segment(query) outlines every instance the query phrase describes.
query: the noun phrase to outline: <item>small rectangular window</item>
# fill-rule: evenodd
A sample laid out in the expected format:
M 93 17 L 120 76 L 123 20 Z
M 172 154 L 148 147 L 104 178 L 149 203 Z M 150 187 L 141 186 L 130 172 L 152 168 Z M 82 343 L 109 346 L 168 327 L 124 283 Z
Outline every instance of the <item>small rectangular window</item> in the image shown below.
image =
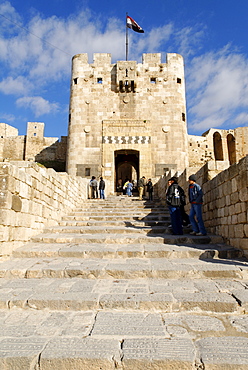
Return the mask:
M 35 136 L 38 134 L 34 133 L 34 137 Z
M 74 78 L 73 82 L 74 80 L 74 85 L 77 85 L 78 81 L 78 78 Z
M 102 84 L 103 81 L 102 78 L 97 78 L 97 83 Z
M 185 121 L 186 117 L 185 119 L 185 113 L 182 113 L 182 121 L 186 122 Z
M 181 84 L 181 78 L 177 78 L 177 83 L 180 84 Z
M 90 176 L 90 168 L 85 168 L 85 176 Z
M 150 78 L 150 83 L 152 83 L 156 84 L 156 78 Z

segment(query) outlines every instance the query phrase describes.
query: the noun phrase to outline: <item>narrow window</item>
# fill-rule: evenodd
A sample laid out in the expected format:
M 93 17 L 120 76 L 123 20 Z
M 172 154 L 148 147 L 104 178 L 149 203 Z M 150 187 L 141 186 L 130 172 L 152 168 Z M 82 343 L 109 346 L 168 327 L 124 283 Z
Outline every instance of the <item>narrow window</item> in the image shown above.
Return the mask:
M 150 78 L 150 83 L 152 83 L 156 84 L 156 78 L 152 77 L 154 78 Z
M 102 78 L 97 78 L 97 83 L 102 84 Z
M 180 84 L 181 84 L 181 78 L 177 78 L 177 83 Z
M 73 82 L 74 80 L 74 85 L 77 85 L 78 81 L 78 78 L 74 78 Z
M 182 121 L 186 122 L 185 121 L 185 113 L 182 113 Z
M 133 93 L 135 89 L 134 85 L 134 81 L 132 79 L 131 84 L 131 90 Z
M 90 168 L 85 168 L 85 176 L 90 176 Z
M 34 136 L 36 136 L 36 133 L 34 133 Z
M 128 69 L 126 69 L 126 77 L 128 77 Z

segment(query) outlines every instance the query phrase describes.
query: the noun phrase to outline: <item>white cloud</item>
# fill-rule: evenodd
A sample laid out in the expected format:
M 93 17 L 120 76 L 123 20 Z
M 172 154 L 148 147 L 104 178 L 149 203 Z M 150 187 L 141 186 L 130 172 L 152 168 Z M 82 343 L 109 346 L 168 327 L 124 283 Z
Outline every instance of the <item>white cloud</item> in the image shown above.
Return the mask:
M 175 40 L 176 46 L 177 44 L 179 48 L 178 53 L 179 53 L 185 57 L 183 58 L 188 58 L 193 55 L 195 55 L 197 50 L 201 49 L 202 45 L 202 40 L 205 35 L 205 30 L 206 32 L 205 26 L 201 24 L 197 24 L 193 26 L 195 27 L 184 27 L 183 29 L 179 30 L 175 33 Z
M 7 95 L 13 94 L 11 95 L 17 95 L 24 94 L 31 89 L 31 83 L 28 81 L 22 76 L 18 76 L 18 77 L 14 79 L 13 77 L 8 77 L 0 82 L 0 91 Z
M 248 123 L 248 113 L 244 112 L 243 112 L 239 114 L 235 117 L 234 122 L 237 126 L 240 125 L 247 125 Z
M 11 114 L 1 113 L 0 111 L 0 120 L 6 122 L 4 121 L 10 122 L 14 122 L 16 119 L 17 118 L 13 115 Z
M 43 98 L 41 97 L 25 97 L 17 99 L 16 103 L 18 107 L 22 107 L 31 109 L 34 113 L 36 117 L 38 117 L 42 115 L 52 113 L 57 111 L 59 107 L 57 103 L 51 103 Z
M 193 118 L 189 124 L 189 127 L 200 130 L 212 127 L 220 127 L 228 121 L 235 119 L 242 109 L 247 111 L 248 105 L 248 61 L 245 56 L 236 52 L 231 52 L 229 47 L 215 53 L 213 52 L 208 53 L 192 60 L 191 67 L 188 74 L 187 84 L 189 100 L 189 115 Z

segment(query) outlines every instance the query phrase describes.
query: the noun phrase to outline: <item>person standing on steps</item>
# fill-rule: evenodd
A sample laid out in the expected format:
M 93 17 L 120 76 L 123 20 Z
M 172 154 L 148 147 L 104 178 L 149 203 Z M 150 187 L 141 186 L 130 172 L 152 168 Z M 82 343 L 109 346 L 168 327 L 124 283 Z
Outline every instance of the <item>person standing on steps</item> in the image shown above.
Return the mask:
M 144 176 L 138 180 L 138 185 L 137 183 L 139 195 L 139 200 L 142 200 L 143 199 L 143 195 L 145 184 L 145 176 Z
M 104 182 L 103 177 L 100 177 L 99 187 L 100 199 L 105 199 L 105 193 L 104 195 L 105 185 L 105 180 Z
M 148 194 L 149 196 L 149 201 L 152 201 L 153 199 L 153 185 L 151 179 L 148 179 L 148 181 L 146 185 Z
M 98 190 L 97 188 L 98 184 L 95 176 L 92 176 L 91 183 L 92 191 L 92 195 L 93 199 L 98 198 Z
M 171 221 L 172 229 L 174 235 L 182 235 L 183 233 L 182 221 L 181 206 L 182 201 L 180 200 L 184 197 L 184 192 L 182 188 L 178 185 L 177 179 L 176 177 L 172 177 L 172 178 L 168 180 L 168 187 L 166 193 L 166 201 L 169 209 Z
M 130 197 L 132 196 L 132 194 L 133 184 L 128 180 L 126 184 L 126 195 Z
M 190 222 L 192 226 L 193 232 L 189 233 L 192 235 L 202 236 L 207 234 L 202 217 L 203 192 L 201 187 L 200 185 L 196 183 L 196 177 L 193 173 L 193 175 L 189 176 L 189 190 L 188 188 L 189 196 L 189 202 L 191 203 L 191 207 L 189 215 Z

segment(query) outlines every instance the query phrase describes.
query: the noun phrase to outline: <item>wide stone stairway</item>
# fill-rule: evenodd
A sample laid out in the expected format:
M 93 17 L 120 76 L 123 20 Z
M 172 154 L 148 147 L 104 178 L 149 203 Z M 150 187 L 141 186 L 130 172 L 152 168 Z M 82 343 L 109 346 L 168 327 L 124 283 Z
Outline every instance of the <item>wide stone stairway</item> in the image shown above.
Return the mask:
M 212 235 L 200 237 L 190 235 L 190 228 L 184 228 L 184 235 L 172 235 L 168 226 L 170 222 L 167 207 L 157 202 L 140 201 L 136 198 L 120 196 L 101 200 L 87 200 L 74 212 L 64 217 L 59 226 L 49 228 L 13 253 L 10 259 L 0 260 L 0 370 L 82 370 L 110 370 L 117 369 L 140 370 L 164 369 L 183 370 L 248 369 L 248 263 L 240 251 L 224 244 L 221 237 Z

